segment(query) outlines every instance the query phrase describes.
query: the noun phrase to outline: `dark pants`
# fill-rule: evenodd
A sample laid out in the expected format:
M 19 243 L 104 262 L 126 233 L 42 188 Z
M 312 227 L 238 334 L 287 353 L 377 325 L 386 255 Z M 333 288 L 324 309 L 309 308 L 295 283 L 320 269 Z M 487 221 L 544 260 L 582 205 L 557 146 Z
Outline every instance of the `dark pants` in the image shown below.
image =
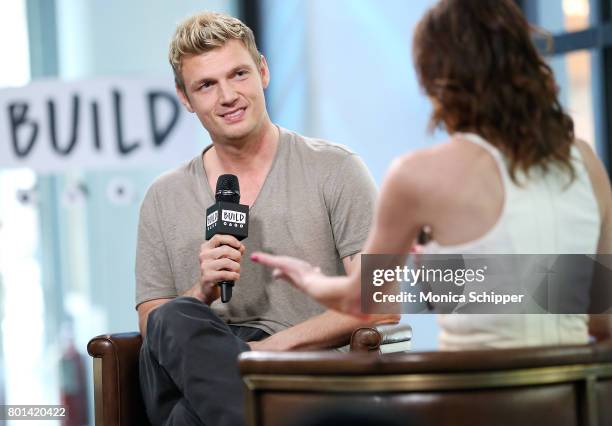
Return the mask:
M 194 298 L 179 297 L 158 307 L 150 313 L 147 325 L 147 333 L 141 349 L 139 363 L 140 384 L 148 417 L 153 425 L 243 426 L 244 422 L 244 390 L 238 368 L 237 360 L 239 353 L 250 350 L 245 342 L 264 339 L 268 334 L 256 328 L 248 327 L 229 326 L 222 320 L 205 304 Z

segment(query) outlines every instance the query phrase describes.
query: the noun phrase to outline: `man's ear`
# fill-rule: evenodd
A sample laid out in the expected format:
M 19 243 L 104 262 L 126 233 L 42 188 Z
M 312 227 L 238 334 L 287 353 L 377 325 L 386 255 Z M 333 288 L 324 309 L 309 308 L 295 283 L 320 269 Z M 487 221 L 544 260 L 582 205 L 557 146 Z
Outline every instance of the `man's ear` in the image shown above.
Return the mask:
M 177 95 L 182 105 L 191 113 L 195 112 L 194 111 L 192 107 L 188 97 L 183 90 L 177 83 L 175 87 Z
M 265 89 L 268 87 L 270 80 L 270 74 L 266 59 L 262 54 L 259 68 L 263 88 Z

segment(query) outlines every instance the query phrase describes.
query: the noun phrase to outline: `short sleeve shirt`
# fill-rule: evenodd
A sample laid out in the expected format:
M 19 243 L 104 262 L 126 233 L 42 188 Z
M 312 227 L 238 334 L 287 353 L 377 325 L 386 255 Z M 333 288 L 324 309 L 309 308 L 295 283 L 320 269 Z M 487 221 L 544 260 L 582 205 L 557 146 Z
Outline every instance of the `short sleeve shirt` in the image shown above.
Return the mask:
M 249 260 L 250 252 L 259 251 L 297 257 L 319 267 L 328 275 L 344 274 L 342 259 L 360 251 L 366 239 L 372 220 L 376 194 L 375 184 L 367 169 L 358 156 L 345 147 L 320 140 L 307 138 L 281 128 L 278 149 L 267 177 L 249 213 L 249 237 L 243 241 L 247 249 L 241 263 L 241 278 L 236 283 L 231 301 L 225 304 L 218 300 L 211 305 L 212 309 L 230 324 L 257 327 L 269 333 L 274 333 L 299 323 L 323 311 L 323 307 L 282 280 L 273 280 L 270 270 Z M 216 201 L 209 185 L 201 154 L 188 163 L 159 177 L 149 189 L 141 206 L 136 261 L 136 304 L 159 298 L 176 297 L 191 288 L 199 279 L 199 249 L 204 240 L 205 210 Z

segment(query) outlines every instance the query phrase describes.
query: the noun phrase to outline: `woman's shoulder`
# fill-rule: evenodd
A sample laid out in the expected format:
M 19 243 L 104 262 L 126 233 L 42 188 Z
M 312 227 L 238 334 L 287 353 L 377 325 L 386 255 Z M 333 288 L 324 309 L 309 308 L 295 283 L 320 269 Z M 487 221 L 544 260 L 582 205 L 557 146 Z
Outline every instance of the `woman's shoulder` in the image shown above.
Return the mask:
M 609 197 L 610 195 L 610 183 L 608 175 L 603 164 L 591 146 L 586 142 L 577 139 L 575 142 L 576 147 L 581 154 L 582 160 L 591 180 L 596 196 L 598 192 Z
M 494 161 L 488 153 L 480 147 L 474 144 L 453 138 L 450 138 L 447 142 L 441 143 L 431 147 L 410 152 L 399 156 L 392 164 L 388 174 L 391 179 L 403 182 L 409 181 L 416 182 L 425 187 L 434 186 L 438 188 L 445 187 L 452 187 L 460 183 L 461 179 L 468 174 L 474 173 L 474 167 L 479 167 L 481 163 L 486 162 L 486 157 L 493 165 Z
M 604 167 L 597 155 L 591 146 L 586 142 L 577 138 L 574 142 L 574 144 L 580 153 L 583 162 L 592 180 L 594 179 L 598 180 L 604 178 L 605 181 L 607 181 L 607 175 Z

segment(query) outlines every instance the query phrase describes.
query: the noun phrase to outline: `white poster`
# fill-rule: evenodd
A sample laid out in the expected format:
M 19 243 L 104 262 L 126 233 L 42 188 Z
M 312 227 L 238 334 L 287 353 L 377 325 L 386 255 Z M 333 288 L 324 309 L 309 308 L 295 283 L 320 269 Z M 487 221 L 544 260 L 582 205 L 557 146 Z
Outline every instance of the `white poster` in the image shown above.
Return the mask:
M 41 80 L 24 87 L 0 90 L 0 167 L 27 167 L 43 172 L 88 168 L 139 168 L 151 165 L 173 165 L 192 157 L 210 141 L 204 140 L 196 117 L 188 113 L 178 101 L 172 82 L 160 79 L 97 78 L 89 80 L 69 82 L 57 80 Z

